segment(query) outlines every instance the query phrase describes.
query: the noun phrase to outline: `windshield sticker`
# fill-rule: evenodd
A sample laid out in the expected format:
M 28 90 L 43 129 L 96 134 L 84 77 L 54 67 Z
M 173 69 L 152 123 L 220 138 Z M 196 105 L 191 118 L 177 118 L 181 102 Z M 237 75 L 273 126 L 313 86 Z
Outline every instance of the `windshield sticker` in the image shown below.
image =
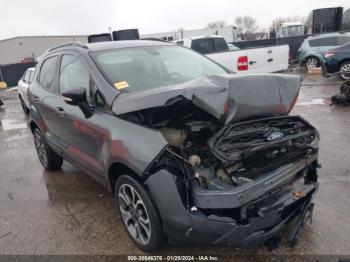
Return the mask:
M 119 90 L 122 89 L 129 87 L 129 85 L 127 81 L 122 81 L 114 83 L 114 87 Z

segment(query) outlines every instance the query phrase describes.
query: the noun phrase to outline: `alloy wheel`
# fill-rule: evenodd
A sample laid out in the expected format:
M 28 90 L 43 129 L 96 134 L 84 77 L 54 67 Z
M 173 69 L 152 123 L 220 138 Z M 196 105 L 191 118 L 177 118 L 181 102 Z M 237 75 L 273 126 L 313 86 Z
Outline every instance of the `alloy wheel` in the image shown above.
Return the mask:
M 346 80 L 350 79 L 350 63 L 345 63 L 347 64 L 343 64 L 340 69 L 340 72 L 349 72 L 349 74 L 341 74 L 341 78 L 345 80 Z
M 48 160 L 47 153 L 44 142 L 41 135 L 37 132 L 35 132 L 34 137 L 34 142 L 35 146 L 39 159 L 45 168 L 48 164 Z
M 319 63 L 317 59 L 318 58 L 311 57 L 307 59 L 306 64 L 306 68 L 309 69 L 313 69 L 318 67 Z
M 119 187 L 118 196 L 118 201 L 119 207 L 123 221 L 129 233 L 135 241 L 143 245 L 147 245 L 151 238 L 151 225 L 146 207 L 143 201 L 138 193 L 134 187 L 128 184 L 124 184 Z

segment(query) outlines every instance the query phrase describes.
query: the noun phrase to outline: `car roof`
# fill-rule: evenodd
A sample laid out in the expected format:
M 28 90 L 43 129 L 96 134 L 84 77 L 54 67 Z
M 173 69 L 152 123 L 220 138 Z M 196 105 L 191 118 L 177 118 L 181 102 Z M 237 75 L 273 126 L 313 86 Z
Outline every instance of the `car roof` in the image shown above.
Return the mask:
M 120 41 L 109 41 L 92 43 L 84 44 L 77 42 L 66 43 L 61 45 L 55 46 L 49 49 L 48 52 L 54 52 L 65 49 L 74 49 L 85 50 L 89 52 L 102 51 L 106 50 L 122 48 L 137 47 L 149 46 L 172 45 L 176 45 L 173 43 L 163 41 L 151 40 L 122 40 Z
M 309 40 L 314 39 L 326 38 L 329 37 L 344 36 L 350 36 L 350 33 L 340 32 L 336 32 L 334 33 L 329 33 L 317 35 L 311 36 L 307 39 Z
M 188 37 L 188 38 L 193 40 L 205 38 L 223 38 L 223 36 L 217 35 L 201 35 L 203 36 L 198 36 Z
M 173 41 L 175 42 L 184 41 L 186 39 L 194 40 L 198 39 L 211 38 L 224 38 L 223 36 L 217 35 L 201 35 L 203 36 L 199 36 L 187 37 L 181 39 L 175 40 Z

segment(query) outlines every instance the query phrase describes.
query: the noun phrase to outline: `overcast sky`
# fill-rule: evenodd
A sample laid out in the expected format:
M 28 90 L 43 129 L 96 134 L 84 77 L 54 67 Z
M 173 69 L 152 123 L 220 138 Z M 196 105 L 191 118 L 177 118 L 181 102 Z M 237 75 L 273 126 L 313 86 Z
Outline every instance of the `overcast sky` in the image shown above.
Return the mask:
M 205 27 L 207 23 L 216 20 L 223 20 L 230 24 L 234 24 L 234 18 L 239 15 L 250 15 L 256 18 L 259 26 L 263 28 L 268 28 L 274 18 L 278 17 L 299 16 L 307 16 L 312 9 L 339 6 L 350 7 L 350 0 L 228 0 L 138 0 L 16 0 L 1 0 L 0 26 L 1 24 L 0 39 L 18 36 L 35 35 L 52 35 L 93 34 L 107 32 L 110 26 L 114 30 L 132 28 L 139 28 L 140 34 L 163 32 L 176 30 L 182 27 L 186 29 L 195 29 Z

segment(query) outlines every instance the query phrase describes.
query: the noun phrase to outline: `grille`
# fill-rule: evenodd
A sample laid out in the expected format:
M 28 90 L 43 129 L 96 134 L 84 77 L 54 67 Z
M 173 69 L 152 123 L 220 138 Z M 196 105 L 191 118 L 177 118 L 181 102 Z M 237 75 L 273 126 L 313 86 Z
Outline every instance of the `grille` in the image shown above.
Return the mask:
M 308 152 L 310 143 L 315 139 L 316 133 L 315 129 L 299 117 L 289 117 L 275 117 L 243 122 L 226 127 L 215 136 L 209 142 L 213 152 L 222 162 L 227 169 L 238 173 L 245 174 L 265 171 L 280 166 L 285 163 L 292 161 L 305 156 Z M 275 133 L 280 136 L 275 140 L 271 139 Z

